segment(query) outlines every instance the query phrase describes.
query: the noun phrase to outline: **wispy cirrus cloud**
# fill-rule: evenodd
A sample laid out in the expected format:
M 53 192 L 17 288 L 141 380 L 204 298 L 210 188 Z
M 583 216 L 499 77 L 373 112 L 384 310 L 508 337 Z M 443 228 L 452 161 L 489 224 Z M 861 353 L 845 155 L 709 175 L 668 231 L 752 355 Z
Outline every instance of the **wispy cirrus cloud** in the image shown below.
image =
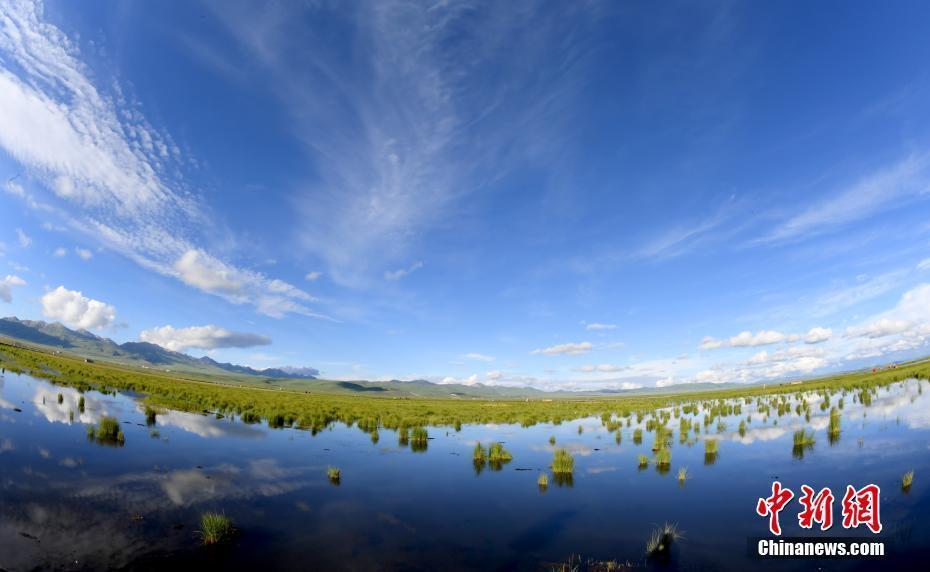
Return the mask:
M 930 192 L 930 152 L 912 154 L 894 164 L 886 166 L 874 173 L 860 179 L 848 187 L 814 204 L 777 226 L 762 242 L 779 242 L 829 232 L 844 225 L 873 216 L 878 212 L 899 208 L 917 198 Z
M 0 26 L 0 110 L 0 147 L 27 169 L 28 177 L 49 191 L 54 204 L 36 201 L 20 183 L 6 186 L 25 198 L 28 206 L 54 211 L 76 229 L 151 270 L 180 279 L 197 288 L 226 297 L 233 302 L 253 304 L 259 311 L 276 317 L 290 312 L 316 316 L 308 307 L 309 296 L 297 288 L 212 258 L 196 245 L 202 240 L 202 228 L 211 228 L 206 208 L 187 188 L 181 174 L 186 160 L 170 136 L 151 125 L 115 82 L 105 91 L 80 57 L 80 47 L 59 28 L 45 21 L 43 3 L 13 0 L 5 4 Z M 191 279 L 197 261 L 214 269 L 221 265 L 241 281 L 236 295 L 203 280 Z M 31 241 L 21 232 L 20 243 L 25 247 Z

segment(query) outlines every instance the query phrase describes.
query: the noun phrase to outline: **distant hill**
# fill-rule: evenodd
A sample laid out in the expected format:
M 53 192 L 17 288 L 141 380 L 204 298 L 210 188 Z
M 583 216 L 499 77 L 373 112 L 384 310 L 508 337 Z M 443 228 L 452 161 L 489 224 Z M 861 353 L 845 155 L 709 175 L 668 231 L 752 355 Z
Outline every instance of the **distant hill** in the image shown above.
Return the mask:
M 171 351 L 157 345 L 146 342 L 129 342 L 118 344 L 107 338 L 100 337 L 85 330 L 72 330 L 59 323 L 50 323 L 42 321 L 20 320 L 14 317 L 0 318 L 0 335 L 53 351 L 64 351 L 84 357 L 125 365 L 154 368 L 182 373 L 195 373 L 205 375 L 221 375 L 236 374 L 244 376 L 267 378 L 312 380 L 317 379 L 312 368 L 272 368 L 259 370 L 245 366 L 218 362 L 208 357 L 197 358 L 178 352 Z

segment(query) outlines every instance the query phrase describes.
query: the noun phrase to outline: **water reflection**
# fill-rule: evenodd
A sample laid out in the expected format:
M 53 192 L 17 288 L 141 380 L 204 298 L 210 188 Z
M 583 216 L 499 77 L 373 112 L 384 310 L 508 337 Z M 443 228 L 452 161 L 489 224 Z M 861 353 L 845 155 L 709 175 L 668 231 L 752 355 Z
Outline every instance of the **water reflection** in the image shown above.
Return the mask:
M 215 438 L 232 437 L 252 439 L 263 439 L 266 435 L 266 431 L 262 427 L 250 424 L 239 423 L 195 413 L 170 411 L 158 414 L 156 422 L 158 426 L 176 427 L 188 432 L 207 438 Z

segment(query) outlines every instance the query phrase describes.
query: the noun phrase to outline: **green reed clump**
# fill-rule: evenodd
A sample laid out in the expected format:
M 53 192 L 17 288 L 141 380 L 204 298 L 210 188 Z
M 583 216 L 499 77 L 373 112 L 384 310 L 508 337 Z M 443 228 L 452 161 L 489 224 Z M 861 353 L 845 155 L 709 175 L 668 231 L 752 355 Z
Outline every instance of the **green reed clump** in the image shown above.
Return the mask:
M 831 409 L 828 428 L 828 437 L 831 442 L 835 442 L 839 438 L 841 431 L 841 415 L 838 409 L 834 407 Z
M 577 432 L 579 435 L 583 433 L 583 426 L 579 425 L 577 429 Z
M 493 463 L 508 462 L 512 460 L 512 454 L 504 448 L 503 443 L 495 442 L 490 445 L 488 452 L 488 460 Z
M 234 531 L 231 520 L 222 513 L 208 512 L 201 515 L 200 531 L 198 531 L 202 538 L 203 544 L 208 545 L 217 544 L 227 540 L 231 537 Z
M 410 439 L 411 443 L 418 445 L 425 445 L 428 440 L 428 432 L 426 428 L 421 426 L 413 428 L 411 432 Z
M 112 417 L 104 417 L 97 426 L 95 433 L 95 437 L 98 442 L 107 443 L 123 444 L 125 440 L 124 434 L 120 428 L 118 420 Z
M 341 481 L 341 469 L 331 466 L 327 468 L 327 476 L 330 481 L 337 484 Z
M 677 477 L 679 482 L 683 484 L 689 477 L 688 470 L 686 467 L 683 467 L 679 468 Z
M 747 427 L 746 421 L 741 419 L 738 430 L 741 437 L 744 437 L 746 433 Z
M 371 441 L 374 445 L 378 443 L 380 438 L 379 433 L 377 429 L 371 431 L 370 437 Z
M 549 481 L 547 473 L 540 473 L 537 480 L 537 484 L 540 489 L 545 490 L 548 486 Z
M 803 429 L 798 430 L 793 433 L 793 442 L 794 446 L 799 447 L 807 446 L 812 445 L 815 443 L 814 435 L 813 431 L 808 431 L 802 428 Z
M 718 452 L 718 439 L 707 439 L 704 441 L 705 449 L 705 455 L 716 455 Z
M 78 404 L 78 408 L 81 413 L 84 413 L 85 409 L 85 399 L 82 395 L 79 399 Z
M 146 424 L 151 426 L 156 424 L 156 419 L 158 411 L 150 406 L 146 406 L 145 408 Z
M 558 474 L 568 474 L 573 473 L 574 465 L 574 459 L 570 452 L 565 448 L 555 449 L 552 464 L 552 472 Z
M 57 402 L 58 404 L 62 404 L 63 402 L 63 395 L 62 393 L 58 393 L 57 396 Z
M 633 433 L 633 439 L 634 443 L 638 445 L 642 443 L 643 430 L 640 428 L 636 428 Z
M 914 475 L 914 471 L 912 470 L 905 473 L 902 477 L 902 491 L 908 491 L 913 483 Z
M 473 453 L 473 460 L 477 462 L 484 462 L 488 456 L 486 451 L 479 441 L 475 446 Z
M 549 444 L 551 445 L 555 445 L 556 441 L 556 437 L 554 435 L 549 437 Z
M 670 467 L 671 455 L 671 451 L 666 448 L 659 450 L 656 454 L 656 463 L 657 467 L 662 468 L 666 468 Z
M 643 454 L 639 454 L 637 458 L 638 462 L 638 467 L 642 469 L 647 467 L 649 462 L 649 458 L 645 455 Z
M 658 556 L 668 554 L 674 541 L 682 538 L 682 534 L 677 530 L 677 524 L 667 523 L 653 530 L 646 544 L 646 553 L 650 556 Z

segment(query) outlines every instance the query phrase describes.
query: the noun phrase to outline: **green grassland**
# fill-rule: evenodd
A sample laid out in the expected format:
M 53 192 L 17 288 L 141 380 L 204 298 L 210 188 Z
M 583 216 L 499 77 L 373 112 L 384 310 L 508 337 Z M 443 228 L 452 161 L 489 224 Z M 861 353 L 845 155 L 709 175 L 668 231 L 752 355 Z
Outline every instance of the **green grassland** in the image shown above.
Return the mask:
M 742 397 L 746 398 L 813 391 L 832 392 L 870 389 L 909 378 L 930 378 L 930 361 L 911 362 L 892 369 L 842 374 L 799 382 L 750 386 L 712 391 L 690 392 L 680 391 L 666 395 L 627 395 L 616 397 L 547 398 L 541 397 L 514 399 L 468 399 L 403 397 L 361 392 L 350 395 L 277 387 L 247 386 L 237 380 L 205 376 L 182 376 L 177 373 L 139 369 L 106 362 L 86 363 L 83 359 L 0 343 L 0 367 L 82 389 L 127 390 L 144 394 L 147 406 L 237 416 L 247 422 L 265 421 L 273 427 L 292 426 L 320 430 L 336 420 L 368 429 L 425 426 L 454 426 L 464 423 L 519 423 L 527 426 L 541 422 L 559 422 L 594 415 L 617 415 L 622 417 L 649 412 L 661 407 Z

